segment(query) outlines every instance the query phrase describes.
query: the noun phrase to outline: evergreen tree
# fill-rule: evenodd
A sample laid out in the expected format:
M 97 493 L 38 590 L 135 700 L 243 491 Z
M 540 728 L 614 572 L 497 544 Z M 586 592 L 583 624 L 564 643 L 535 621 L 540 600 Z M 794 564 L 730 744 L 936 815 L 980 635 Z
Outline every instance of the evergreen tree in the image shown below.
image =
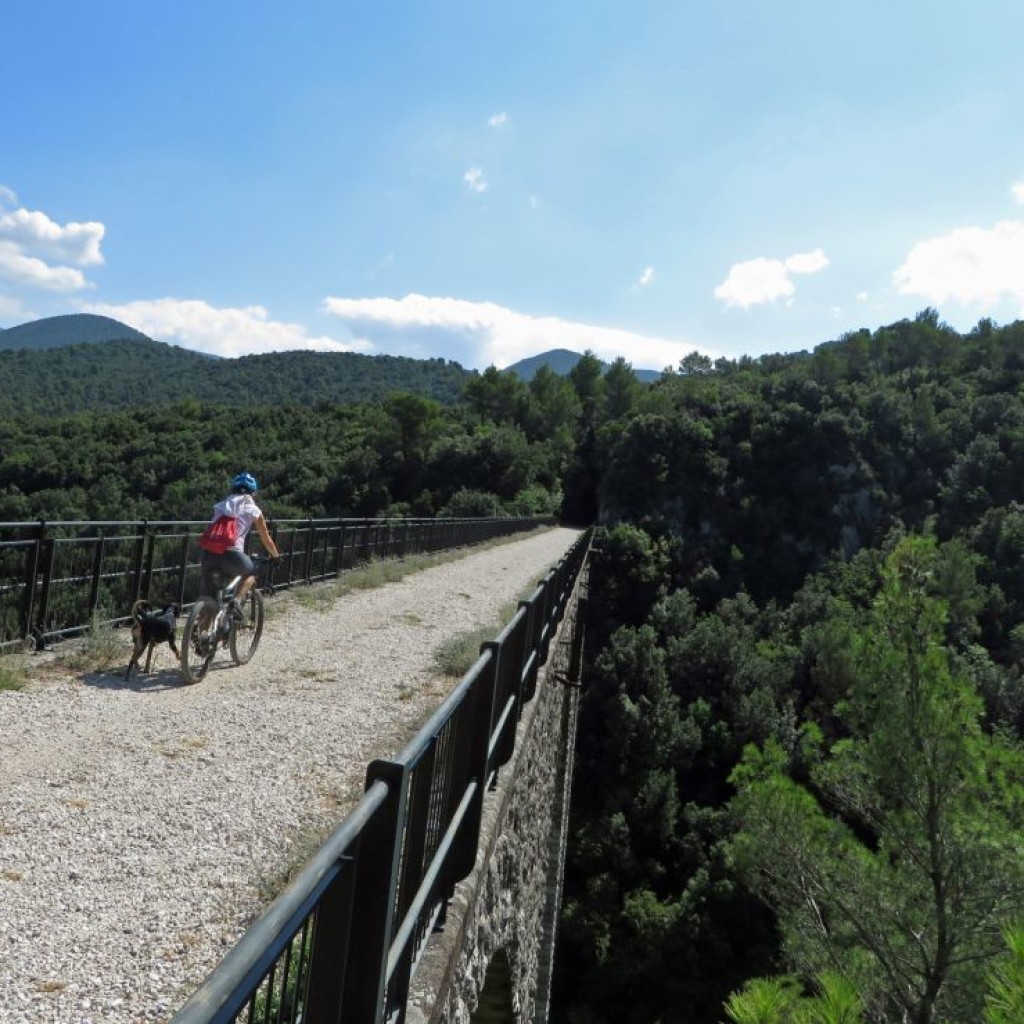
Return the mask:
M 732 778 L 740 790 L 732 805 L 741 830 L 733 847 L 742 876 L 778 913 L 790 962 L 805 975 L 836 968 L 853 981 L 874 1016 L 917 1024 L 979 1018 L 984 966 L 1001 949 L 1000 928 L 1024 900 L 1024 855 L 1019 842 L 1024 822 L 1024 757 L 1017 747 L 982 729 L 982 704 L 946 644 L 948 606 L 931 591 L 937 565 L 934 541 L 908 537 L 886 561 L 883 586 L 864 627 L 854 636 L 852 689 L 838 713 L 849 734 L 818 755 L 813 728 L 793 766 L 810 776 L 804 784 L 787 773 L 787 756 L 777 744 L 749 750 Z

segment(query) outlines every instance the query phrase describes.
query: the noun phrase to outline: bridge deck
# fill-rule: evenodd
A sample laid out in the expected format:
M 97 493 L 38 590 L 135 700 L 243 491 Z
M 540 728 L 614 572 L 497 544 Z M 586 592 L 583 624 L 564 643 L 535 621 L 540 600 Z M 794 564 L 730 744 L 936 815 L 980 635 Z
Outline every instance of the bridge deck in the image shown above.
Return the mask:
M 303 860 L 361 790 L 366 763 L 399 749 L 442 698 L 449 685 L 432 675 L 430 661 L 439 643 L 469 628 L 494 623 L 502 605 L 518 597 L 564 554 L 578 533 L 560 529 L 465 556 L 377 590 L 349 594 L 322 611 L 287 596 L 273 598 L 263 643 L 251 665 L 236 668 L 221 659 L 201 685 L 183 687 L 168 648 L 157 649 L 151 674 L 123 683 L 123 662 L 109 673 L 72 676 L 49 670 L 23 691 L 0 693 L 0 1020 L 7 1022 L 164 1021 L 232 944 L 292 864 Z

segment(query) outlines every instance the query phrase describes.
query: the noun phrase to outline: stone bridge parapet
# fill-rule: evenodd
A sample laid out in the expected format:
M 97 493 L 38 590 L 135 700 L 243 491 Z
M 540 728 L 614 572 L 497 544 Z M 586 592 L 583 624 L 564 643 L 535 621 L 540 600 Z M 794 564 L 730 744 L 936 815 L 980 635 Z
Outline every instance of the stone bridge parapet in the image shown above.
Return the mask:
M 584 570 L 554 641 L 534 697 L 525 707 L 518 725 L 514 757 L 501 770 L 485 799 L 480 843 L 473 872 L 457 886 L 443 929 L 429 938 L 413 978 L 406 1018 L 409 1024 L 469 1024 L 483 997 L 491 1009 L 488 1019 L 505 1024 L 544 1024 L 548 1018 L 551 973 L 561 896 L 579 696 L 579 656 L 582 646 L 581 601 L 587 578 Z

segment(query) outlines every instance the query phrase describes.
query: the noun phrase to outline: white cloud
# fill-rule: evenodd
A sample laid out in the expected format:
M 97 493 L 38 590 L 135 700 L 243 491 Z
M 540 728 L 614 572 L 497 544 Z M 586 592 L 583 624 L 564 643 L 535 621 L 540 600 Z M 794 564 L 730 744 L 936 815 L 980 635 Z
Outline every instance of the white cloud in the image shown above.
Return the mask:
M 467 170 L 463 177 L 463 179 L 470 191 L 477 193 L 482 193 L 488 188 L 488 184 L 484 176 L 482 169 L 474 166 Z
M 725 281 L 714 289 L 714 295 L 730 306 L 739 306 L 743 308 L 792 295 L 795 289 L 783 262 L 776 259 L 758 258 L 731 266 Z
M 818 248 L 809 253 L 795 254 L 783 260 L 772 258 L 757 258 L 736 264 L 731 267 L 725 281 L 714 289 L 714 295 L 729 305 L 743 308 L 791 297 L 795 294 L 795 286 L 792 280 L 793 274 L 811 274 L 819 272 L 828 266 L 829 262 L 822 249 Z
M 646 266 L 641 274 L 638 282 L 640 286 L 647 286 L 653 282 L 655 275 L 655 268 L 652 266 Z
M 0 185 L 0 277 L 19 286 L 61 292 L 79 291 L 90 285 L 79 268 L 98 265 L 104 262 L 100 247 L 105 231 L 104 224 L 97 222 L 70 222 L 61 226 L 43 212 L 16 208 L 17 197 L 11 189 Z
M 185 348 L 226 357 L 305 349 L 330 352 L 369 351 L 373 345 L 363 340 L 340 342 L 327 336 L 311 337 L 301 325 L 270 320 L 264 307 L 217 308 L 201 300 L 164 299 L 142 300 L 119 305 L 102 303 L 83 305 L 84 311 L 115 318 L 160 341 L 176 343 Z
M 1024 181 L 1012 185 L 1011 190 L 1012 193 L 1017 202 L 1024 203 Z
M 944 235 L 921 242 L 914 246 L 901 266 L 892 273 L 893 282 L 900 294 L 921 296 L 931 304 L 940 305 L 951 300 L 967 305 L 991 306 L 1004 298 L 1024 303 L 1024 221 L 1002 221 L 990 229 L 976 227 L 957 229 Z
M 858 302 L 867 302 L 869 298 L 869 293 L 865 291 L 857 292 L 856 298 Z
M 803 254 L 796 254 L 783 261 L 788 272 L 802 274 L 811 274 L 819 272 L 829 266 L 829 261 L 820 247 L 811 252 Z
M 509 124 L 509 119 L 506 112 L 501 112 L 493 115 L 488 119 L 488 124 L 490 127 L 499 129 L 505 127 Z
M 42 260 L 26 254 L 14 243 L 0 240 L 0 277 L 20 286 L 51 291 L 66 292 L 77 291 L 87 287 L 87 282 L 82 272 L 74 268 L 62 266 L 50 266 Z
M 379 347 L 420 358 L 442 355 L 472 367 L 506 366 L 528 356 L 556 348 L 565 348 L 579 352 L 589 349 L 607 362 L 623 355 L 634 367 L 659 370 L 676 364 L 695 348 L 715 358 L 717 354 L 688 342 L 648 336 L 614 328 L 601 327 L 549 317 L 522 314 L 496 304 L 409 294 L 402 298 L 325 298 L 323 309 L 377 340 Z M 388 337 L 387 346 L 380 344 L 381 337 Z
M 0 216 L 0 240 L 14 244 L 24 251 L 61 262 L 82 266 L 102 264 L 104 259 L 100 251 L 100 244 L 105 233 L 104 225 L 97 222 L 77 223 L 73 222 L 60 226 L 42 212 L 18 209 Z

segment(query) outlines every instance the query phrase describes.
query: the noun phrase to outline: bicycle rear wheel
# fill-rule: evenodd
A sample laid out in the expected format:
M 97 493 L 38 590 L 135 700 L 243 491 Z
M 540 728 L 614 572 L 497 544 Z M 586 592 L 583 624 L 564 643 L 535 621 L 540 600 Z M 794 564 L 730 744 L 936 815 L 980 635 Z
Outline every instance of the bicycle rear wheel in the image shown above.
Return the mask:
M 186 683 L 191 684 L 197 683 L 204 678 L 212 662 L 217 647 L 216 624 L 218 605 L 216 601 L 209 597 L 203 597 L 193 605 L 186 622 L 181 647 L 181 671 Z
M 262 596 L 254 586 L 246 596 L 242 604 L 243 619 L 241 621 L 233 620 L 230 634 L 229 647 L 232 660 L 238 665 L 247 663 L 256 651 L 261 638 L 264 622 L 264 604 Z

